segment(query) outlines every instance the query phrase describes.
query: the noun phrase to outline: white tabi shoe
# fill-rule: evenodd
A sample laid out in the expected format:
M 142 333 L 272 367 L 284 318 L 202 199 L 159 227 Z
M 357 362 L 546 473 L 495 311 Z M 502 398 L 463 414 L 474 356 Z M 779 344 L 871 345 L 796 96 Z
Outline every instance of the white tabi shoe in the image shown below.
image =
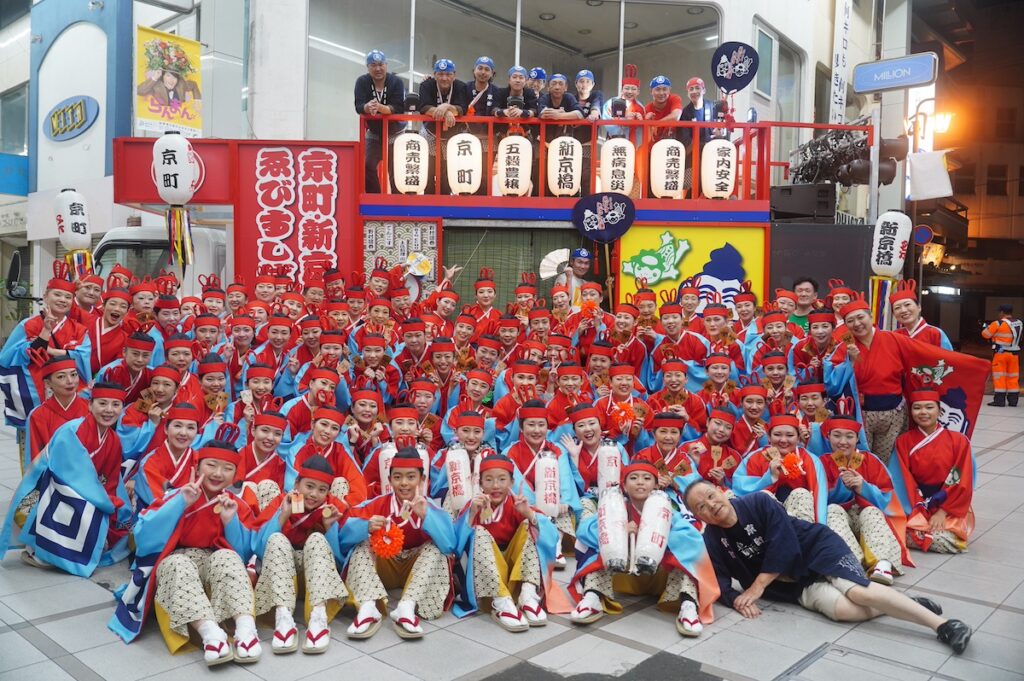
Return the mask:
M 893 566 L 889 561 L 883 560 L 879 560 L 873 568 L 869 577 L 870 581 L 889 586 L 893 585 L 894 579 Z
M 406 639 L 415 639 L 423 637 L 424 633 L 421 620 L 415 613 L 416 602 L 411 600 L 401 600 L 396 607 L 390 614 L 394 624 L 394 630 L 399 637 Z
M 521 587 L 521 592 L 519 602 L 519 607 L 529 626 L 534 627 L 546 626 L 548 620 L 546 612 L 543 607 L 535 585 L 528 583 L 523 583 Z
M 254 629 L 249 631 L 239 631 L 236 625 L 235 640 L 235 661 L 239 663 L 246 664 L 254 663 L 260 659 L 262 652 L 262 648 L 257 633 Z
M 292 614 L 284 607 L 278 609 L 275 618 L 275 630 L 271 642 L 271 649 L 273 654 L 288 654 L 296 651 L 298 646 L 297 639 L 297 629 Z
M 596 592 L 588 591 L 577 605 L 570 615 L 570 620 L 575 624 L 586 625 L 597 621 L 605 615 L 600 597 Z
M 506 596 L 493 598 L 491 608 L 491 616 L 493 620 L 506 630 L 512 632 L 521 632 L 529 630 L 529 625 L 511 598 Z
M 564 555 L 560 551 L 556 556 L 554 562 L 554 570 L 558 571 L 562 571 L 566 569 L 566 559 Z
M 321 610 L 315 610 L 311 613 L 302 647 L 302 652 L 306 654 L 320 654 L 326 651 L 330 643 L 330 629 L 327 623 L 325 611 Z
M 215 666 L 229 662 L 234 659 L 234 653 L 231 646 L 228 642 L 227 634 L 223 630 L 218 627 L 209 637 L 203 639 L 204 660 L 209 667 Z
M 354 639 L 367 639 L 373 636 L 381 626 L 383 621 L 383 617 L 377 607 L 376 602 L 368 602 L 360 606 L 359 610 L 351 625 L 347 629 L 347 637 Z
M 683 600 L 679 614 L 676 620 L 676 626 L 677 630 L 682 636 L 689 637 L 698 637 L 703 630 L 703 626 L 699 619 L 696 604 L 690 600 Z

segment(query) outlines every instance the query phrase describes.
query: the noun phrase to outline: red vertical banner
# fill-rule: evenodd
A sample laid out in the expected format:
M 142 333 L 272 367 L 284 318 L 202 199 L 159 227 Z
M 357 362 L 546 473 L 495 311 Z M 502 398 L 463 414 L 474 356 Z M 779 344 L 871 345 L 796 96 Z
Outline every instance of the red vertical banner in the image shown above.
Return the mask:
M 348 272 L 360 268 L 359 247 L 362 235 L 355 219 L 355 149 L 352 143 L 328 143 L 300 144 L 253 141 L 238 143 L 237 166 L 237 189 L 235 209 L 235 273 L 249 280 L 259 273 L 281 271 L 299 284 L 322 275 L 325 270 L 335 268 Z

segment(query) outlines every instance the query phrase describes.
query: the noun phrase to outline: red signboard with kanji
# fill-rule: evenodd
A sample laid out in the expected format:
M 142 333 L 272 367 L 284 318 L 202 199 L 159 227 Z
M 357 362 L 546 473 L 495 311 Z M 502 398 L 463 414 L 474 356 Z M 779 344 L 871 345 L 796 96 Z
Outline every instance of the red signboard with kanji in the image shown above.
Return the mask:
M 347 273 L 361 268 L 361 223 L 357 222 L 357 186 L 356 143 L 191 139 L 191 144 L 205 166 L 205 179 L 193 199 L 194 204 L 229 204 L 234 206 L 234 272 L 250 281 L 257 272 L 281 271 L 301 284 L 333 266 Z M 115 139 L 114 201 L 120 203 L 162 203 L 150 175 L 153 139 Z

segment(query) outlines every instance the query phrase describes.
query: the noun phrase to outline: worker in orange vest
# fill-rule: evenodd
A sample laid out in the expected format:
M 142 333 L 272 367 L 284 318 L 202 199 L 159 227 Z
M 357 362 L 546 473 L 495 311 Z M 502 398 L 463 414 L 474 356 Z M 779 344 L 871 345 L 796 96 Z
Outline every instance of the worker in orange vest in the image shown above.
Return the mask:
M 982 330 L 982 336 L 992 342 L 994 351 L 992 362 L 992 374 L 994 390 L 994 400 L 987 405 L 1001 407 L 1007 406 L 1017 407 L 1019 397 L 1019 353 L 1024 322 L 1013 317 L 1012 305 L 1004 304 L 999 307 L 1000 318 Z

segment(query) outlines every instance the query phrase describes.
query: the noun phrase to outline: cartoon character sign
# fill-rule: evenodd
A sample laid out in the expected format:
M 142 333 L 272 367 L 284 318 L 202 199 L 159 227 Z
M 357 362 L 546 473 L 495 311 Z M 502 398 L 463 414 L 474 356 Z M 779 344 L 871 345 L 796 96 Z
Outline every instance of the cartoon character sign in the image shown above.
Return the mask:
M 620 300 L 624 300 L 625 292 L 636 290 L 636 280 L 646 279 L 648 286 L 656 291 L 665 290 L 674 295 L 683 279 L 700 275 L 701 301 L 697 310 L 701 310 L 714 293 L 721 294 L 723 301 L 730 307 L 744 280 L 752 280 L 755 293 L 762 299 L 766 269 L 765 227 L 702 226 L 659 226 L 636 225 L 619 241 Z
M 136 40 L 136 127 L 140 130 L 161 132 L 175 130 L 189 137 L 198 137 L 202 135 L 200 43 L 139 25 Z

